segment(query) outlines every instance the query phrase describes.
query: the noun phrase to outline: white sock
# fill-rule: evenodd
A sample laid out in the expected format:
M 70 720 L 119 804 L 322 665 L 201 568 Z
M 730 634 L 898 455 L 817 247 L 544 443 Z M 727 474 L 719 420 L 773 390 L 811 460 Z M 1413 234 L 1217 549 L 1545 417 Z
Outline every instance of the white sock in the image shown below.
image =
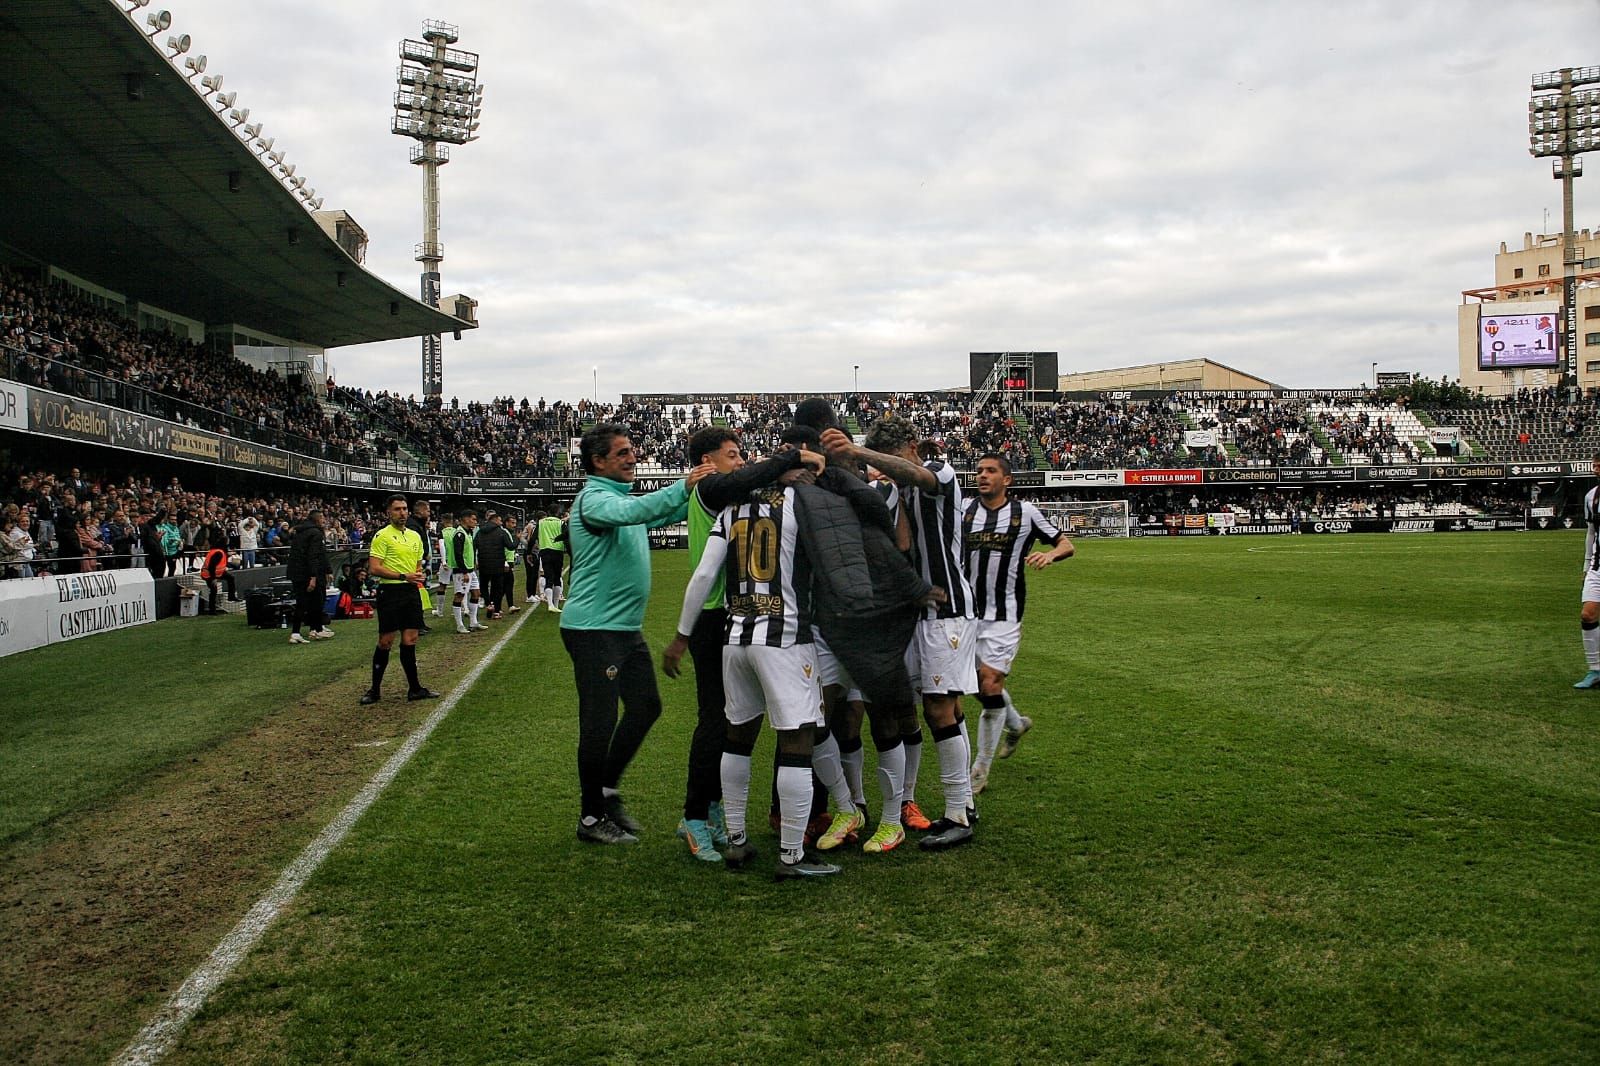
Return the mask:
M 1005 701 L 1005 728 L 1014 730 L 1022 728 L 1021 717 L 1014 704 L 1008 689 L 1001 691 Z
M 940 780 L 945 802 L 944 819 L 966 824 L 966 809 L 970 804 L 970 783 L 968 759 L 968 745 L 958 729 L 954 735 L 936 742 L 940 771 Z
M 721 761 L 720 773 L 725 821 L 730 840 L 742 843 L 746 834 L 746 816 L 751 769 L 751 757 L 724 752 Z
M 562 587 L 559 583 L 550 588 L 550 597 L 552 606 L 558 606 L 562 596 Z
M 1587 663 L 1590 670 L 1600 670 L 1600 627 L 1581 630 Z
M 902 747 L 904 754 L 904 774 L 901 795 L 901 803 L 914 802 L 917 779 L 919 772 L 923 745 L 919 733 L 917 742 L 908 743 L 903 740 Z
M 453 615 L 457 628 L 461 628 L 464 624 L 463 613 L 463 608 L 460 604 L 456 604 L 452 608 Z
M 978 751 L 975 765 L 980 764 L 986 766 L 992 764 L 1004 731 L 1006 723 L 1005 708 L 984 708 L 981 715 L 978 730 Z
M 811 770 L 805 767 L 779 765 L 776 777 L 781 817 L 780 846 L 785 858 L 796 857 L 803 852 L 805 828 L 809 819 L 812 796 Z
M 901 812 L 899 798 L 902 794 L 906 763 L 906 746 L 902 743 L 887 751 L 878 751 L 877 756 L 877 771 L 881 794 L 883 798 L 880 823 L 901 825 Z
M 849 787 L 844 774 L 837 739 L 830 731 L 824 740 L 814 746 L 812 756 L 812 768 L 818 779 L 828 792 L 835 811 L 842 813 L 849 813 L 855 810 Z
M 865 801 L 863 775 L 864 771 L 864 747 L 858 745 L 853 752 L 840 752 L 841 764 L 851 796 L 852 803 L 858 806 L 863 806 Z
M 469 625 L 474 626 L 479 624 L 478 618 L 480 607 L 480 602 L 476 600 L 471 600 L 468 605 Z
M 958 721 L 961 737 L 966 746 L 966 754 L 968 778 L 967 785 L 967 796 L 966 805 L 970 807 L 973 803 L 973 794 L 971 790 L 970 773 L 974 750 L 975 750 L 965 717 L 963 714 Z

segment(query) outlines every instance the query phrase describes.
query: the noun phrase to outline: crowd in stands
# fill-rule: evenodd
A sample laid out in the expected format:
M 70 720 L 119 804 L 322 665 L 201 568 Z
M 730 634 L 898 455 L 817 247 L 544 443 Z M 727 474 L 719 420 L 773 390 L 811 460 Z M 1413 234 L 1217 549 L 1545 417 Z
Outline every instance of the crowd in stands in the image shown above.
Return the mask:
M 750 453 L 771 451 L 793 403 L 758 394 L 699 404 L 552 402 L 507 396 L 463 405 L 330 385 L 326 405 L 305 381 L 254 368 L 230 353 L 168 332 L 144 329 L 71 285 L 0 267 L 0 372 L 16 380 L 306 454 L 365 465 L 395 463 L 449 474 L 545 478 L 566 471 L 569 442 L 598 419 L 628 424 L 643 461 L 669 471 L 687 466 L 684 445 L 692 429 L 716 419 L 739 429 Z M 1418 379 L 1403 387 L 1374 390 L 1362 398 L 1212 400 L 1201 394 L 1178 393 L 1159 399 L 1098 398 L 1022 404 L 1016 396 L 993 395 L 974 411 L 970 395 L 957 391 L 833 396 L 836 406 L 862 432 L 890 413 L 908 419 L 958 467 L 969 467 L 985 452 L 1003 453 L 1017 470 L 1418 462 L 1451 459 L 1448 445 L 1437 458 L 1414 411 L 1432 412 L 1431 425 L 1460 425 L 1470 458 L 1504 461 L 1582 457 L 1600 445 L 1597 389 L 1575 400 L 1555 389 L 1524 389 L 1502 400 L 1478 397 L 1456 382 Z M 1215 438 L 1185 443 L 1185 430 L 1214 430 Z
M 369 463 L 374 454 L 354 420 L 342 413 L 325 413 L 315 395 L 302 384 L 293 383 L 270 370 L 258 370 L 233 355 L 167 332 L 141 329 L 63 284 L 45 284 L 0 267 L 0 337 L 12 351 L 0 364 L 14 380 L 163 417 L 199 428 L 289 448 L 302 454 L 341 455 Z M 154 403 L 137 404 L 135 392 L 118 386 L 133 386 L 152 395 Z
M 1284 401 L 1261 398 L 1249 400 L 1222 400 L 1213 412 L 1194 418 L 1194 429 L 1215 431 L 1219 442 L 1210 449 L 1200 449 L 1201 465 L 1228 465 L 1227 444 L 1233 444 L 1239 460 L 1264 465 L 1310 466 L 1325 463 L 1325 456 L 1305 429 L 1306 403 L 1302 401 Z
M 282 561 L 293 525 L 315 507 L 325 511 L 329 548 L 358 548 L 385 522 L 380 505 L 305 494 L 221 495 L 186 490 L 175 477 L 160 485 L 148 477 L 103 473 L 86 477 L 78 468 L 64 472 L 12 469 L 0 474 L 0 571 L 8 578 L 134 567 L 161 568 L 163 576 L 196 569 L 209 547 L 226 547 L 243 567 Z
M 1322 430 L 1337 452 L 1348 454 L 1357 453 L 1371 457 L 1372 461 L 1394 463 L 1416 462 L 1420 457 L 1417 448 L 1412 442 L 1397 435 L 1392 420 L 1374 417 L 1365 411 L 1318 412 L 1316 417 Z
M 1017 405 L 997 396 L 990 398 L 980 411 L 972 411 L 963 394 L 903 393 L 886 395 L 840 397 L 840 406 L 847 415 L 854 417 L 864 434 L 880 418 L 892 415 L 909 420 L 924 437 L 940 442 L 942 454 L 955 466 L 970 469 L 981 455 L 992 452 L 1005 455 L 1015 470 L 1035 469 L 1034 442 L 1026 413 Z
M 1183 426 L 1173 405 L 1165 400 L 1064 401 L 1033 412 L 1032 421 L 1051 469 L 1090 469 L 1187 465 L 1190 459 L 1182 443 Z
M 330 385 L 330 398 L 388 430 L 399 445 L 423 460 L 423 464 L 434 471 L 482 476 L 548 477 L 556 473 L 557 455 L 565 451 L 570 438 L 581 435 L 583 423 L 594 420 L 592 401 L 582 400 L 575 404 L 503 397 L 485 403 L 425 402 L 385 391 L 371 392 Z

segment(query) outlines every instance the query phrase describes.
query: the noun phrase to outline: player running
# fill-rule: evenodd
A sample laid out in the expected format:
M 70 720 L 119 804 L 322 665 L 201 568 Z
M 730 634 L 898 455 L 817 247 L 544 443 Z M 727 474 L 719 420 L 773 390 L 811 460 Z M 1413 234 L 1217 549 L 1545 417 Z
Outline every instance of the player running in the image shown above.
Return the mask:
M 972 793 L 984 792 L 995 753 L 1008 758 L 1033 721 L 1017 712 L 1004 685 L 1020 643 L 1025 594 L 1025 570 L 1031 568 L 1041 570 L 1075 553 L 1070 539 L 1031 503 L 1008 496 L 1013 474 L 1009 461 L 995 452 L 980 457 L 975 476 L 978 497 L 967 502 L 963 519 L 963 538 L 976 615 L 979 701 L 983 709 L 978 728 L 978 751 L 971 770 Z M 1049 551 L 1029 552 L 1035 539 L 1053 545 Z M 1000 748 L 1003 733 L 1008 743 Z
M 1581 613 L 1581 630 L 1588 671 L 1573 687 L 1586 690 L 1600 688 L 1600 484 L 1589 490 L 1583 499 L 1583 515 L 1586 531 Z M 1600 479 L 1600 455 L 1593 459 L 1593 474 Z

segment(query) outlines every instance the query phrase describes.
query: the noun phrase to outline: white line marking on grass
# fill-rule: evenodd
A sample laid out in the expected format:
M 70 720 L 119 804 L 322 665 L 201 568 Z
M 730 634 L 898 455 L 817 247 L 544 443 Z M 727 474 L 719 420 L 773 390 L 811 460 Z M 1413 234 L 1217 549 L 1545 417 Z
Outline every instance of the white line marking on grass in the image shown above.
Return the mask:
M 517 632 L 533 612 L 524 613 L 388 760 L 360 791 L 282 873 L 271 889 L 260 898 L 114 1061 L 117 1066 L 148 1066 L 165 1057 L 186 1025 L 197 1014 L 207 999 L 251 950 L 330 853 L 342 840 Z

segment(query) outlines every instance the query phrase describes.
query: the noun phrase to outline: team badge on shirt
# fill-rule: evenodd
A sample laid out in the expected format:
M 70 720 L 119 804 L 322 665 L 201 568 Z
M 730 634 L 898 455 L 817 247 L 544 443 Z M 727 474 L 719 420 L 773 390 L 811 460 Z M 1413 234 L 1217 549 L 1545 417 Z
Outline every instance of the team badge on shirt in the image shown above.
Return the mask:
M 619 671 L 617 665 L 611 665 L 606 668 L 605 674 L 608 680 L 614 680 L 617 678 Z
M 808 680 L 811 678 L 813 671 L 812 665 L 808 663 L 802 666 L 803 673 Z

